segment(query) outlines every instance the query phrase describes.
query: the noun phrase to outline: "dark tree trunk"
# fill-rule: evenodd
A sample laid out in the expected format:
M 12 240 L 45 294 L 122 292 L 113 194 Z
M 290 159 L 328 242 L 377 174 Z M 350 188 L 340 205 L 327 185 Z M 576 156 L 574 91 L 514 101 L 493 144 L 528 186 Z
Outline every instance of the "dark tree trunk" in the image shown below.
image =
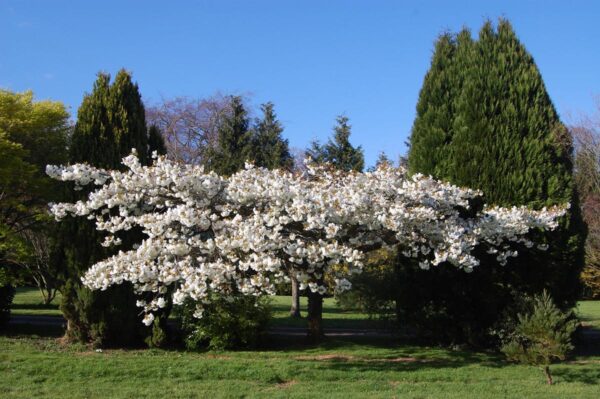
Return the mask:
M 291 277 L 291 286 L 292 302 L 290 312 L 290 317 L 295 318 L 301 318 L 300 305 L 300 300 L 299 285 L 297 280 L 295 277 Z
M 323 336 L 322 316 L 323 304 L 323 296 L 318 293 L 314 293 L 310 290 L 307 290 L 308 302 L 308 330 L 307 332 L 309 340 L 315 343 L 320 342 Z
M 551 375 L 549 366 L 544 366 L 543 369 L 544 373 L 546 377 L 547 381 L 548 384 L 551 385 L 553 384 L 552 376 Z
M 401 287 L 401 273 L 400 275 L 401 269 L 401 254 L 399 249 L 398 253 L 394 260 L 393 268 L 394 272 L 394 279 L 397 287 Z M 400 295 L 400 290 L 396 289 L 395 307 L 396 319 L 397 322 L 400 322 L 402 316 L 401 313 L 402 309 L 401 308 L 401 302 L 399 297 Z

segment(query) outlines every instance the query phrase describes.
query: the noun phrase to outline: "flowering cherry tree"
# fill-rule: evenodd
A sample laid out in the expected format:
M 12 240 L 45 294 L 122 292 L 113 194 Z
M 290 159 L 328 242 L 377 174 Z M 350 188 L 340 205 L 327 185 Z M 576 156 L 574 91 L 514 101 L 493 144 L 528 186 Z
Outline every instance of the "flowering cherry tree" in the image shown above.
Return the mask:
M 47 173 L 56 179 L 75 182 L 77 188 L 87 185 L 97 186 L 85 202 L 53 204 L 50 209 L 58 220 L 68 215 L 87 217 L 96 221 L 97 229 L 106 232 L 105 246 L 120 246 L 119 233 L 140 227 L 146 238 L 131 249 L 123 250 L 91 267 L 82 279 L 90 289 L 102 289 L 127 281 L 146 299 L 137 302 L 145 313 L 144 323 L 150 325 L 154 318 L 153 313 L 166 305 L 169 294 L 177 305 L 189 298 L 197 304 L 195 316 L 202 317 L 203 307 L 214 293 L 226 297 L 236 295 L 274 295 L 276 285 L 294 276 L 308 292 L 313 308 L 309 333 L 320 335 L 321 327 L 319 311 L 325 291 L 325 274 L 339 292 L 350 288 L 349 275 L 360 272 L 366 252 L 383 247 L 396 248 L 405 256 L 418 259 L 420 267 L 426 269 L 446 263 L 469 272 L 480 264 L 473 251 L 482 246 L 502 264 L 517 254 L 511 243 L 535 245 L 526 235 L 531 229 L 554 229 L 565 208 L 558 207 L 536 211 L 523 207 L 504 208 L 484 206 L 477 210 L 473 205 L 483 195 L 478 191 L 461 188 L 420 175 L 409 176 L 405 169 L 385 166 L 368 173 L 345 172 L 309 165 L 305 174 L 259 168 L 247 164 L 246 169 L 226 178 L 204 171 L 202 167 L 171 162 L 164 157 L 156 157 L 152 166 L 143 166 L 134 154 L 123 159 L 126 171 L 109 171 L 82 164 L 67 166 L 48 166 Z

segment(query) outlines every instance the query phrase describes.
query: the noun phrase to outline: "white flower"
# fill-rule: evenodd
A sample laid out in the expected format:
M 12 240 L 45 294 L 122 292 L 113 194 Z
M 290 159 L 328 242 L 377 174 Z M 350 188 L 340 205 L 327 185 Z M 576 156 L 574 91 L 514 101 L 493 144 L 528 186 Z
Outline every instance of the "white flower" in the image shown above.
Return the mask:
M 146 326 L 150 326 L 154 320 L 154 315 L 150 313 L 146 314 L 142 321 Z
M 157 299 L 156 304 L 159 308 L 164 308 L 166 306 L 166 302 L 164 298 L 162 297 L 161 297 Z

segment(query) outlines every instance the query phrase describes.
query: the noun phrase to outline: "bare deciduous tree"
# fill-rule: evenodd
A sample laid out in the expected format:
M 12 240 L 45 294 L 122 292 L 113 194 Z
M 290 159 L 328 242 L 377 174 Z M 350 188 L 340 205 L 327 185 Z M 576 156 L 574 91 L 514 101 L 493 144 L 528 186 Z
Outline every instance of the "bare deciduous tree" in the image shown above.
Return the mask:
M 583 116 L 575 123 L 570 128 L 573 138 L 575 153 L 575 180 L 581 199 L 581 206 L 584 218 L 588 226 L 588 237 L 586 243 L 586 265 L 582 273 L 582 279 L 591 297 L 600 297 L 600 98 L 597 99 L 597 114 L 590 116 Z
M 205 149 L 215 143 L 220 122 L 223 115 L 229 110 L 229 102 L 226 96 L 218 94 L 206 99 L 198 99 L 186 97 L 177 97 L 170 99 L 163 98 L 159 103 L 146 107 L 146 117 L 149 125 L 154 124 L 163 132 L 168 152 L 168 156 L 172 159 L 180 162 L 192 164 L 201 164 Z

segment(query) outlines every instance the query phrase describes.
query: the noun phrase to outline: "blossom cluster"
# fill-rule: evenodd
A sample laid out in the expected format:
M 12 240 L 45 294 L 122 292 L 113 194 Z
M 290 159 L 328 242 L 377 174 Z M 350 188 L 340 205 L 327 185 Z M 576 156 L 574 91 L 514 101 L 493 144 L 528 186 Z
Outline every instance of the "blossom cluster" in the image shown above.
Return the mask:
M 350 289 L 349 274 L 360 273 L 366 252 L 383 247 L 395 248 L 406 257 L 415 258 L 424 270 L 445 262 L 470 272 L 480 263 L 474 254 L 475 248 L 483 246 L 502 264 L 517 253 L 511 243 L 534 245 L 527 235 L 533 229 L 555 229 L 558 218 L 565 213 L 565 206 L 535 211 L 525 207 L 473 209 L 473 203 L 483 194 L 478 191 L 462 188 L 418 174 L 410 176 L 404 168 L 395 168 L 384 165 L 375 171 L 363 173 L 338 171 L 328 167 L 308 165 L 306 172 L 301 174 L 246 165 L 245 169 L 229 177 L 219 176 L 198 166 L 175 163 L 162 156 L 154 156 L 153 166 L 143 166 L 133 154 L 123 159 L 126 171 L 109 171 L 82 164 L 47 168 L 47 173 L 55 179 L 75 182 L 77 187 L 93 185 L 87 200 L 71 203 L 51 204 L 51 211 L 58 220 L 68 215 L 86 217 L 95 221 L 98 230 L 106 232 L 105 246 L 121 246 L 121 235 L 134 228 L 144 231 L 144 239 L 132 247 L 119 249 L 116 254 L 92 266 L 83 277 L 83 283 L 91 289 L 105 289 L 111 285 L 131 281 L 137 292 L 153 299 L 137 302 L 146 311 L 145 324 L 153 323 L 153 312 L 165 306 L 168 294 L 176 305 L 189 298 L 197 304 L 196 316 L 201 317 L 203 305 L 215 294 L 227 297 L 240 293 L 251 295 L 274 294 L 276 285 L 294 276 L 303 288 L 325 294 L 325 275 L 339 291 Z

